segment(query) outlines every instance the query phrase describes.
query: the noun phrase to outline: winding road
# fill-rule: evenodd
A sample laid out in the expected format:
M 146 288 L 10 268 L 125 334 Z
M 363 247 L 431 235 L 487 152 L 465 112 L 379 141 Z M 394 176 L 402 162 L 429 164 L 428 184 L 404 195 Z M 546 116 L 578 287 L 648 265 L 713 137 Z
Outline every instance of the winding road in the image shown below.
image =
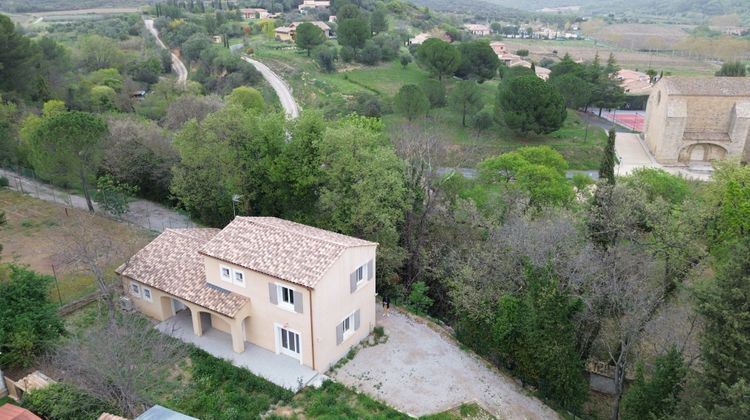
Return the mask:
M 172 69 L 177 73 L 178 79 L 178 83 L 182 85 L 186 83 L 188 72 L 186 67 L 184 64 L 176 54 L 170 52 L 172 60 Z M 159 37 L 158 30 L 154 27 L 154 23 L 153 19 L 144 19 L 144 23 L 146 27 L 149 31 L 155 38 L 157 43 L 160 47 L 164 49 L 168 49 L 166 45 L 162 41 Z
M 284 109 L 288 119 L 295 119 L 299 117 L 299 108 L 297 103 L 292 95 L 291 91 L 288 86 L 280 77 L 264 64 L 260 62 L 243 55 L 241 58 L 255 67 L 271 85 L 278 97 L 282 106 Z

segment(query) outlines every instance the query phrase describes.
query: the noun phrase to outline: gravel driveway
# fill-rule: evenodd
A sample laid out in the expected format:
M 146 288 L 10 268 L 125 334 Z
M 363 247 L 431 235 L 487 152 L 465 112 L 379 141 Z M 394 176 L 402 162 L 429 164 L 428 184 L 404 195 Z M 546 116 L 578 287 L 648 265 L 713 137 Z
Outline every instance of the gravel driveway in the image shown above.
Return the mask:
M 379 324 L 384 326 L 389 337 L 387 343 L 365 348 L 333 375 L 336 381 L 356 388 L 400 410 L 415 416 L 421 416 L 444 411 L 468 401 L 475 401 L 500 419 L 558 419 L 559 415 L 536 398 L 530 396 L 510 378 L 490 367 L 475 356 L 461 350 L 453 340 L 445 337 L 425 324 L 403 314 L 392 312 L 389 317 L 383 318 L 379 308 L 378 315 Z

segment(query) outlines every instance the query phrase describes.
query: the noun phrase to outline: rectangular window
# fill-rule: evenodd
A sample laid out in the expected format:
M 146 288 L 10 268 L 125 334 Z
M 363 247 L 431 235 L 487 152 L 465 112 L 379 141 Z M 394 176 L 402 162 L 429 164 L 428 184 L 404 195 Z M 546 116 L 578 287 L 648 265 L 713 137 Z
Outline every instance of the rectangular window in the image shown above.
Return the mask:
M 220 271 L 221 278 L 226 281 L 232 282 L 231 281 L 231 271 L 229 267 L 221 266 Z
M 298 357 L 301 352 L 300 343 L 300 335 L 284 328 L 279 327 L 278 330 L 279 330 L 281 345 L 281 352 L 289 355 L 293 357 Z
M 143 287 L 142 291 L 144 299 L 150 302 L 152 302 L 152 294 L 150 289 L 145 287 Z
M 367 273 L 366 265 L 361 265 L 363 266 L 358 267 L 355 273 L 356 281 L 358 285 L 364 281 L 366 279 Z
M 292 289 L 285 287 L 281 286 L 283 287 L 280 287 L 281 291 L 281 302 L 294 306 L 294 293 Z
M 343 326 L 343 332 L 345 335 L 349 332 L 351 331 L 351 321 L 350 323 L 351 316 L 345 319 L 342 324 Z
M 245 284 L 244 277 L 244 273 L 243 273 L 239 271 L 235 271 L 234 274 L 234 282 L 236 285 L 243 286 L 244 288 Z
M 140 298 L 141 296 L 140 289 L 139 285 L 135 283 L 131 283 L 130 290 L 130 291 L 132 295 Z

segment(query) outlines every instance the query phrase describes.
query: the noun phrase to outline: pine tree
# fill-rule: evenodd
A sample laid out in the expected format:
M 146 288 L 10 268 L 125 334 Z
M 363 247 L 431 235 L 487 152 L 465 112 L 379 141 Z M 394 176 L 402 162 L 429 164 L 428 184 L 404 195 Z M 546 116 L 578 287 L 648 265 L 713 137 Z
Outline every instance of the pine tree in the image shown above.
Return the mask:
M 633 419 L 664 418 L 674 411 L 678 396 L 682 389 L 686 371 L 682 356 L 675 346 L 669 352 L 656 358 L 654 371 L 650 379 L 646 381 L 643 369 L 643 364 L 639 363 L 636 368 L 636 376 L 635 380 L 628 389 L 623 398 L 621 415 L 624 420 Z
M 616 133 L 613 127 L 609 130 L 607 144 L 605 148 L 603 159 L 600 165 L 599 172 L 600 179 L 606 179 L 608 184 L 615 185 L 615 175 L 614 170 L 615 166 L 618 162 L 615 151 L 615 145 Z
M 705 320 L 704 332 L 701 347 L 703 370 L 701 383 L 704 393 L 696 403 L 709 414 L 710 418 L 728 418 L 729 413 L 737 413 L 740 409 L 746 414 L 750 414 L 750 388 L 748 384 L 750 371 L 750 237 L 746 236 L 740 238 L 720 255 L 715 284 L 707 291 L 699 295 L 700 304 L 699 309 Z

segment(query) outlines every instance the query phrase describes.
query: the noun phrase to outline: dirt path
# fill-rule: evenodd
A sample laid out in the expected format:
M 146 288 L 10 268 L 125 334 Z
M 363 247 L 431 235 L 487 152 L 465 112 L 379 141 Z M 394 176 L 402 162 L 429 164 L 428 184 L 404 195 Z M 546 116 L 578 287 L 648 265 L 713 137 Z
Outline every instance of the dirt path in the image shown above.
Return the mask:
M 406 315 L 393 312 L 388 318 L 383 318 L 378 309 L 378 323 L 383 325 L 389 335 L 387 343 L 365 348 L 333 375 L 336 381 L 354 387 L 411 415 L 420 416 L 442 412 L 468 401 L 476 401 L 484 408 L 500 419 L 559 419 L 557 413 L 519 387 L 513 379 L 486 365 L 482 360 L 460 349 L 452 339 L 443 336 L 425 324 L 417 321 Z
M 161 232 L 168 228 L 177 228 L 194 227 L 195 225 L 188 217 L 164 206 L 147 200 L 138 199 L 130 202 L 130 211 L 123 216 L 124 220 L 147 229 Z M 0 168 L 0 176 L 6 176 L 10 182 L 9 188 L 16 191 L 23 192 L 33 197 L 46 201 L 64 204 L 70 207 L 87 210 L 86 198 L 72 194 L 48 185 L 16 174 Z M 96 212 L 102 212 L 95 203 Z
M 242 59 L 256 67 L 256 68 L 271 85 L 275 91 L 284 109 L 288 119 L 296 119 L 299 115 L 299 108 L 297 103 L 293 96 L 289 87 L 280 77 L 264 64 L 258 61 L 252 59 L 246 56 L 241 56 Z
M 183 85 L 186 83 L 188 72 L 186 67 L 184 64 L 176 54 L 170 52 L 172 59 L 172 66 L 173 70 L 177 73 L 178 79 L 178 83 Z M 167 46 L 163 43 L 159 37 L 157 29 L 154 26 L 154 21 L 151 19 L 144 19 L 144 23 L 146 27 L 149 31 L 155 38 L 158 45 L 163 49 L 167 49 Z

